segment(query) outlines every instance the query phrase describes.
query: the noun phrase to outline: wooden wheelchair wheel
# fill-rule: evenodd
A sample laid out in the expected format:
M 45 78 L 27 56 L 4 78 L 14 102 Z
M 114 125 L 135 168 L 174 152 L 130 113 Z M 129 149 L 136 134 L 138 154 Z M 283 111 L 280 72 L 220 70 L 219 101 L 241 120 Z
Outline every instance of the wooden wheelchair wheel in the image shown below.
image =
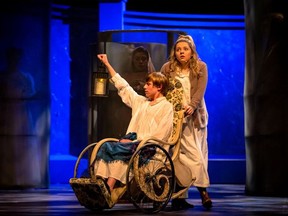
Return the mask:
M 164 209 L 170 200 L 175 187 L 175 175 L 173 163 L 171 158 L 168 152 L 162 147 L 160 145 L 151 143 L 143 146 L 135 152 L 129 162 L 127 171 L 126 175 L 127 185 L 127 191 L 128 197 L 137 209 L 139 209 L 145 213 L 156 213 Z

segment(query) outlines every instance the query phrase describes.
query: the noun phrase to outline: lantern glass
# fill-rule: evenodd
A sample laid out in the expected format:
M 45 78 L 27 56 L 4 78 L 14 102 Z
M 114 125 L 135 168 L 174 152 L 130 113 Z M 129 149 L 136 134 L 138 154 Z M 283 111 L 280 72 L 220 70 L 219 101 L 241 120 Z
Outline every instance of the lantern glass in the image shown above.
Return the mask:
M 93 82 L 92 95 L 94 96 L 103 97 L 108 96 L 108 86 L 109 76 L 107 72 L 97 71 L 99 72 L 93 72 Z

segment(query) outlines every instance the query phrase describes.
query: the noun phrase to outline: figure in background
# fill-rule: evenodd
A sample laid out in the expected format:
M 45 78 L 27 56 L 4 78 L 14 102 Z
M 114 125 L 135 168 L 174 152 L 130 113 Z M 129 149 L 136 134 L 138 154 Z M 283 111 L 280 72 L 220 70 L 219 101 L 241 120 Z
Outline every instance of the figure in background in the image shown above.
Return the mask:
M 23 56 L 23 52 L 22 49 L 13 47 L 8 49 L 6 53 L 7 63 L 7 67 L 4 71 L 0 73 L 0 97 L 1 101 L 0 108 L 1 115 L 0 120 L 0 134 L 11 135 L 31 135 L 33 132 L 31 114 L 28 108 L 27 100 L 35 94 L 35 90 L 34 83 L 32 76 L 28 73 L 23 72 L 19 67 Z
M 107 187 L 110 192 L 112 191 L 117 181 L 121 184 L 126 184 L 126 171 L 128 167 L 128 163 L 137 146 L 141 140 L 145 137 L 153 136 L 164 141 L 168 141 L 173 129 L 173 107 L 171 103 L 167 101 L 165 96 L 167 92 L 169 82 L 166 76 L 159 72 L 155 72 L 146 74 L 146 81 L 144 87 L 145 96 L 140 95 L 129 85 L 127 81 L 120 76 L 113 68 L 108 61 L 107 55 L 103 54 L 99 54 L 98 57 L 103 64 L 105 65 L 111 77 L 111 80 L 118 91 L 118 93 L 122 100 L 132 111 L 132 116 L 130 120 L 126 135 L 117 142 L 106 142 L 101 146 L 97 155 L 94 170 L 95 175 L 104 179 L 107 180 Z
M 156 70 L 155 69 L 151 60 L 150 55 L 147 49 L 142 46 L 139 46 L 134 49 L 131 56 L 131 71 L 124 71 L 122 75 L 124 79 L 126 79 L 129 84 L 133 87 L 136 92 L 142 95 L 145 95 L 143 87 L 145 85 L 145 81 L 147 73 L 153 72 Z
M 194 41 L 190 35 L 180 35 L 174 45 L 170 53 L 169 61 L 164 64 L 161 69 L 161 72 L 172 78 L 177 79 L 182 83 L 184 91 L 183 98 L 183 107 L 186 116 L 183 123 L 181 145 L 179 161 L 191 169 L 191 173 L 196 177 L 195 185 L 200 193 L 202 201 L 203 207 L 210 209 L 212 206 L 212 202 L 207 192 L 206 188 L 210 186 L 210 182 L 208 172 L 208 153 L 207 134 L 208 114 L 204 98 L 205 93 L 208 80 L 208 73 L 206 63 L 199 59 Z M 177 209 L 175 210 L 182 209 L 193 208 L 193 205 L 188 203 L 185 199 L 188 198 L 188 192 L 179 198 L 172 200 L 172 208 Z M 186 173 L 182 173 L 177 170 L 176 175 L 186 175 Z

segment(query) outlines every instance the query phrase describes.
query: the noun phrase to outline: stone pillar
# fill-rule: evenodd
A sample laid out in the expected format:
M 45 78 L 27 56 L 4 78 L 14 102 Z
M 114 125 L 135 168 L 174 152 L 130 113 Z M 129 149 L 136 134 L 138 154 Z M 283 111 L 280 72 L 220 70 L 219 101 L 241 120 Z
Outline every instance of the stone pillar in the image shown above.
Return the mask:
M 0 79 L 0 189 L 29 188 L 45 188 L 49 187 L 49 154 L 50 126 L 50 105 L 49 82 L 49 20 L 50 14 L 49 9 L 49 5 L 47 1 L 35 2 L 18 1 L 16 2 L 8 2 L 0 8 L 0 25 L 1 33 L 0 48 L 1 64 Z
M 284 0 L 264 0 L 260 1 L 254 0 L 244 0 L 245 11 L 246 33 L 246 63 L 244 95 L 245 115 L 245 134 L 246 156 L 246 194 L 251 195 L 278 196 L 288 196 L 288 190 L 287 184 L 288 180 L 288 79 L 287 32 L 287 2 Z

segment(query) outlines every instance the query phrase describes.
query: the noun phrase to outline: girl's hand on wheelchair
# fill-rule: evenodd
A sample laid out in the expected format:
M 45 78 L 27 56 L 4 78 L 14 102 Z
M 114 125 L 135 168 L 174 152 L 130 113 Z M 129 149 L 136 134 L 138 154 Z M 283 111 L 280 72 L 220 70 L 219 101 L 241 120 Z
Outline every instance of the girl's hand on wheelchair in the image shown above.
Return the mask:
M 185 117 L 193 114 L 193 110 L 191 106 L 187 105 L 184 107 L 184 109 Z

